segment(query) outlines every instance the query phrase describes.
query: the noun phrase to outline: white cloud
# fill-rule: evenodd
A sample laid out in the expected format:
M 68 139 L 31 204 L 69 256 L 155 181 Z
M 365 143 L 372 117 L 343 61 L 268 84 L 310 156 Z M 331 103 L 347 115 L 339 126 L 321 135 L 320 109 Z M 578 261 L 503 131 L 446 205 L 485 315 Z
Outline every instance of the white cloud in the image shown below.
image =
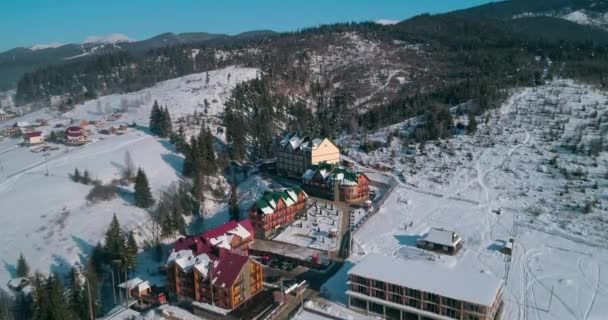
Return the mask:
M 399 20 L 398 20 L 380 19 L 375 21 L 377 24 L 386 25 L 392 25 L 396 24 L 400 22 Z
M 31 47 L 30 46 L 30 50 L 39 50 L 51 48 L 57 48 L 62 46 L 65 44 L 58 42 L 51 42 L 53 43 L 45 44 L 37 44 Z
M 119 33 L 115 33 L 113 34 L 105 35 L 103 36 L 93 35 L 86 38 L 82 43 L 83 44 L 94 43 L 109 43 L 130 42 L 134 40 L 130 38 L 127 35 Z

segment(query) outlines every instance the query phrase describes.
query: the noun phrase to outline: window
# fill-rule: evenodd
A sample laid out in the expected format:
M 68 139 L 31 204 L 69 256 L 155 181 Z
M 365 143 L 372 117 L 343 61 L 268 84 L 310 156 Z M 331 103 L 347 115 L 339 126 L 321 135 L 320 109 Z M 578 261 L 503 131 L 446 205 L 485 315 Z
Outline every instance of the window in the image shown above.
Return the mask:
M 396 303 L 401 304 L 401 297 L 399 295 L 391 294 L 390 297 L 390 301 Z
M 407 305 L 412 307 L 415 308 L 420 309 L 420 302 L 418 300 L 412 299 L 408 299 L 408 301 Z
M 420 299 L 421 294 L 420 291 L 408 288 L 407 290 L 406 288 L 406 295 L 410 297 Z
M 432 312 L 437 313 L 438 313 L 438 306 L 434 304 L 430 303 L 425 303 L 424 311 L 425 310 Z
M 480 317 L 475 315 L 471 315 L 469 314 L 466 319 L 469 320 L 480 320 Z
M 427 292 L 425 301 L 426 300 L 430 302 L 438 303 L 439 302 L 439 298 L 438 295 L 430 293 L 428 293 Z
M 460 318 L 460 314 L 455 310 L 453 309 L 447 308 L 443 310 L 443 314 L 451 318 L 455 318 L 459 319 Z

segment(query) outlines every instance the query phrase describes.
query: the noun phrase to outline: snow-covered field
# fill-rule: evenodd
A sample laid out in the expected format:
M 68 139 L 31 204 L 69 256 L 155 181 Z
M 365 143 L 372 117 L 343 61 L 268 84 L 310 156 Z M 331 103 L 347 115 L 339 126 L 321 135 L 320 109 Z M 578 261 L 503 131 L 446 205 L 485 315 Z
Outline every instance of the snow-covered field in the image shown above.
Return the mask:
M 42 110 L 16 118 L 1 125 L 6 126 L 18 121 L 27 121 L 33 124 L 45 119 L 47 124 L 36 128 L 46 133 L 58 129 L 53 126 L 60 123 L 64 126 L 84 120 L 102 120 L 108 114 L 124 111 L 120 104 L 128 105 L 127 111 L 116 121 L 103 121 L 100 128 L 91 127 L 91 142 L 81 147 L 73 147 L 46 142 L 47 150 L 42 150 L 41 146 L 28 148 L 20 146 L 21 139 L 8 138 L 0 142 L 0 232 L 3 244 L 0 248 L 0 285 L 4 286 L 14 274 L 17 257 L 22 252 L 34 270 L 66 272 L 75 262 L 79 262 L 100 240 L 115 213 L 125 230 L 134 230 L 139 241 L 149 240 L 151 219 L 148 212 L 133 205 L 132 187 L 121 187 L 119 195 L 111 201 L 91 203 L 85 199 L 92 187 L 74 182 L 69 177 L 77 167 L 82 174 L 86 169 L 93 178 L 105 183 L 120 177 L 125 165 L 125 153 L 129 152 L 135 165 L 146 171 L 154 198 L 180 179 L 182 168 L 182 158 L 168 141 L 154 137 L 138 128 L 129 128 L 123 135 L 103 135 L 98 132 L 103 128 L 122 123 L 147 123 L 153 100 L 167 106 L 174 120 L 195 111 L 202 112 L 205 97 L 209 102 L 208 115 L 213 118 L 222 112 L 224 102 L 235 84 L 256 77 L 257 69 L 229 68 L 209 72 L 209 85 L 205 82 L 206 73 L 192 75 L 163 82 L 152 88 L 129 94 L 105 96 L 78 106 L 74 110 L 62 115 L 46 110 Z M 255 177 L 246 180 L 240 189 L 239 195 L 243 206 L 256 200 L 265 189 L 265 182 Z M 205 228 L 216 226 L 228 220 L 228 211 L 223 204 L 206 200 L 206 214 L 210 216 L 205 222 Z
M 323 287 L 323 294 L 334 301 L 345 304 L 346 272 L 361 258 L 373 252 L 405 259 L 417 259 L 436 264 L 442 264 L 454 270 L 464 269 L 492 274 L 506 282 L 503 319 L 604 319 L 608 313 L 608 275 L 602 271 L 608 268 L 607 211 L 608 206 L 607 187 L 608 154 L 604 146 L 598 149 L 595 141 L 606 138 L 607 98 L 603 92 L 566 80 L 557 80 L 547 85 L 519 90 L 500 108 L 478 118 L 479 128 L 474 136 L 461 135 L 450 140 L 426 145 L 424 152 L 412 157 L 403 153 L 400 139 L 395 138 L 390 147 L 378 150 L 368 155 L 352 149 L 348 155 L 361 163 L 392 167 L 396 176 L 406 181 L 391 194 L 380 211 L 366 222 L 354 235 L 352 259 Z M 434 254 L 416 248 L 416 239 L 426 233 L 430 227 L 441 227 L 458 232 L 464 240 L 464 248 L 454 257 Z M 512 258 L 503 254 L 498 250 L 510 238 L 516 239 Z M 386 141 L 389 129 L 370 135 Z

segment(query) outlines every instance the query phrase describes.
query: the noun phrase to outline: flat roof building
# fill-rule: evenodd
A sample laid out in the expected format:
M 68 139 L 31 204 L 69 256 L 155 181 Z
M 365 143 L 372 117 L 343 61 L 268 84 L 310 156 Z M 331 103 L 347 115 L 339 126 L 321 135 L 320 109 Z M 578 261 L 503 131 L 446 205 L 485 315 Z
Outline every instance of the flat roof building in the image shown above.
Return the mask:
M 491 320 L 495 319 L 502 302 L 503 281 L 491 275 L 483 273 L 450 268 L 440 264 L 421 260 L 402 260 L 376 254 L 370 254 L 348 272 L 348 307 L 358 309 L 370 314 L 380 315 L 387 319 L 412 320 L 424 320 L 429 319 L 446 320 L 450 319 Z

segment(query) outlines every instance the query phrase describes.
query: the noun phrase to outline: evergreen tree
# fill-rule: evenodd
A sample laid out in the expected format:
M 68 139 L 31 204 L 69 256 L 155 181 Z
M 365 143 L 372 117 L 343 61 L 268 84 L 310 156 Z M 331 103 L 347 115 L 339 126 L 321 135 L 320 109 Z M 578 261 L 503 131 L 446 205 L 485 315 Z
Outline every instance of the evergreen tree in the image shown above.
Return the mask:
M 153 134 L 159 134 L 160 130 L 161 123 L 162 117 L 161 109 L 160 108 L 157 101 L 155 100 L 151 111 L 150 118 L 150 122 L 149 126 L 150 130 Z
M 115 214 L 105 235 L 105 241 L 104 250 L 105 262 L 108 263 L 113 260 L 119 259 L 124 255 L 125 247 L 124 237 L 118 220 Z
M 78 182 L 80 182 L 82 178 L 78 169 L 79 168 L 76 168 L 73 175 L 73 181 Z
M 87 267 L 84 271 L 85 276 L 83 288 L 84 292 L 84 298 L 87 309 L 90 307 L 92 308 L 92 312 L 94 317 L 100 314 L 101 308 L 101 300 L 99 294 L 98 285 L 98 276 L 96 272 L 96 269 L 90 260 Z M 89 295 L 92 302 L 89 305 Z
M 70 308 L 69 302 L 65 294 L 64 288 L 57 274 L 52 274 L 48 279 L 44 279 L 41 275 L 37 275 L 34 284 L 33 318 L 35 320 L 66 320 L 79 319 Z
M 26 260 L 23 255 L 24 254 L 20 254 L 19 258 L 18 258 L 16 270 L 16 275 L 19 277 L 29 277 L 30 269 L 30 268 Z
M 172 123 L 169 111 L 168 111 L 167 107 L 162 108 L 160 106 L 159 111 L 158 128 L 156 134 L 157 134 L 161 137 L 168 137 L 172 132 Z
M 129 268 L 134 268 L 137 264 L 138 250 L 138 246 L 133 234 L 132 230 L 128 235 L 126 242 L 126 246 L 125 255 L 127 266 Z
M 71 285 L 68 296 L 69 298 L 70 307 L 78 317 L 80 319 L 88 319 L 89 317 L 88 306 L 85 302 L 85 293 L 83 289 L 83 282 L 81 270 L 78 265 L 73 267 L 70 276 L 70 283 Z
M 51 131 L 50 135 L 49 136 L 49 141 L 54 142 L 58 141 L 57 140 L 57 133 L 56 135 L 55 131 Z
M 149 185 L 148 180 L 143 170 L 139 167 L 137 174 L 135 182 L 135 203 L 137 207 L 143 208 L 147 208 L 153 205 L 154 201 L 151 193 Z
M 83 176 L 81 180 L 82 183 L 86 185 L 90 184 L 91 180 L 88 170 L 85 170 Z
M 185 131 L 183 125 L 180 124 L 179 128 L 178 129 L 178 133 L 175 140 L 176 150 L 178 152 L 184 154 L 186 151 L 186 144 L 187 144 L 186 140 Z
M 232 174 L 230 186 L 231 191 L 229 201 L 229 207 L 230 219 L 232 220 L 239 221 L 240 217 L 240 212 L 238 200 L 238 188 L 236 178 L 236 176 L 234 172 L 234 169 L 232 169 Z
M 174 230 L 180 234 L 185 234 L 185 232 L 186 224 L 182 214 L 177 208 L 174 208 L 171 215 L 172 227 Z
M 17 301 L 13 301 L 13 300 L 4 290 L 0 290 L 0 319 L 3 320 L 20 320 L 17 316 L 13 318 L 13 313 L 17 314 L 17 310 L 13 312 L 13 308 L 18 308 L 17 303 Z
M 190 144 L 186 143 L 184 145 L 184 156 L 183 171 L 183 175 L 187 177 L 191 177 L 194 175 L 194 171 L 196 166 L 195 164 L 196 160 L 195 158 L 196 154 L 196 150 L 193 149 L 199 147 L 195 143 L 194 137 L 191 137 Z
M 467 133 L 470 135 L 474 134 L 476 132 L 478 123 L 477 125 L 476 116 L 475 118 L 474 114 L 469 114 L 468 119 L 469 117 L 469 122 L 467 126 Z

